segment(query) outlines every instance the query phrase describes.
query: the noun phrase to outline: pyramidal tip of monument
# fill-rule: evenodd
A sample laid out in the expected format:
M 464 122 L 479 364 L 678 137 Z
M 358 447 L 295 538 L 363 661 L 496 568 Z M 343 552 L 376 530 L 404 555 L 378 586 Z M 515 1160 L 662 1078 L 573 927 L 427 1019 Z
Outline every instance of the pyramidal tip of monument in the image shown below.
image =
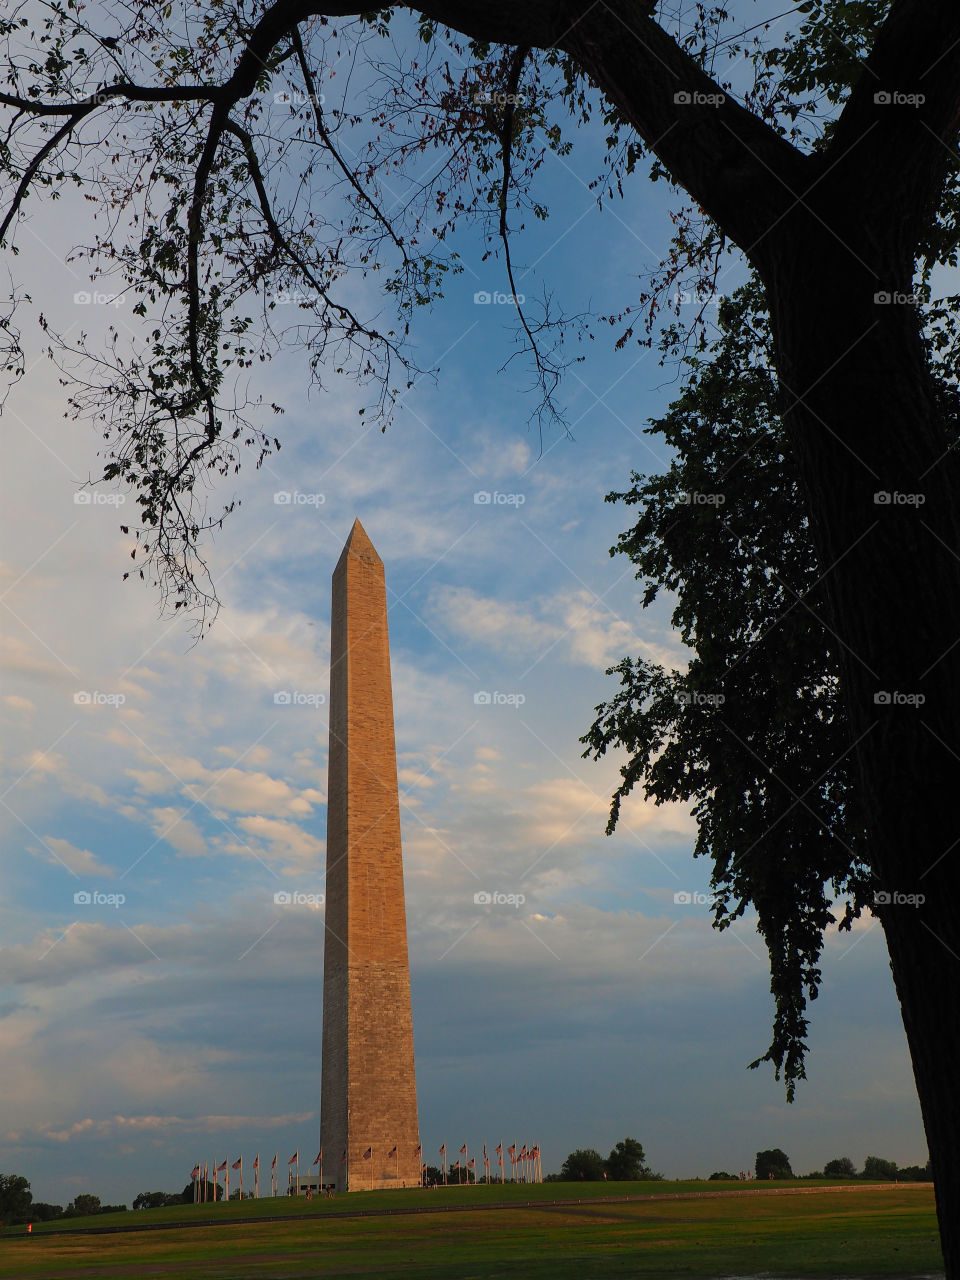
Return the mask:
M 380 563 L 380 558 L 369 537 L 359 519 L 356 518 L 344 546 L 343 555 L 349 555 L 364 560 Z

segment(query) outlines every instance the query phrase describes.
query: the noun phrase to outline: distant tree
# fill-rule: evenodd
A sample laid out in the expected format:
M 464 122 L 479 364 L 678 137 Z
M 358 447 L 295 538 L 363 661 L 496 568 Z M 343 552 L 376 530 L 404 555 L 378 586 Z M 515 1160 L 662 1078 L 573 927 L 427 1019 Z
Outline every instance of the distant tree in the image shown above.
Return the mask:
M 830 1178 L 841 1178 L 858 1176 L 853 1162 L 847 1155 L 829 1161 L 824 1165 L 823 1176 Z
M 729 1180 L 737 1180 L 737 1176 L 724 1171 L 716 1171 L 710 1174 L 708 1180 L 712 1181 Z
M 660 1177 L 654 1173 L 646 1166 L 643 1148 L 638 1140 L 628 1137 L 618 1143 L 611 1151 L 606 1163 L 607 1174 L 612 1180 L 621 1181 L 654 1180 Z
M 897 1166 L 895 1162 L 875 1156 L 866 1156 L 863 1172 L 861 1176 L 868 1179 L 891 1180 L 898 1176 Z
M 606 1171 L 605 1160 L 595 1149 L 577 1149 L 568 1155 L 561 1168 L 560 1175 L 560 1181 L 601 1181 Z
M 24 1176 L 13 1174 L 0 1174 L 0 1222 L 11 1223 L 23 1220 L 33 1199 L 29 1181 Z
M 98 1196 L 91 1194 L 82 1194 L 76 1196 L 72 1202 L 66 1206 L 65 1216 L 69 1217 L 94 1215 L 101 1212 L 101 1201 Z
M 141 1192 L 134 1200 L 132 1206 L 134 1210 L 159 1208 L 171 1204 L 179 1203 L 181 1199 L 180 1194 L 171 1194 L 160 1191 Z M 193 1199 L 193 1184 L 190 1183 L 190 1198 Z
M 427 1165 L 425 1173 L 424 1180 L 426 1185 L 437 1184 L 442 1184 L 443 1179 L 442 1168 L 438 1166 Z
M 96 1212 L 99 1214 L 113 1214 L 127 1211 L 127 1204 L 101 1204 L 99 1208 Z
M 913 1165 L 898 1168 L 896 1177 L 901 1181 L 914 1182 L 932 1181 L 932 1173 L 929 1159 L 925 1166 Z
M 61 1205 L 42 1202 L 33 1202 L 29 1208 L 29 1218 L 34 1221 L 49 1221 L 57 1219 L 63 1216 L 64 1211 Z
M 766 1180 L 770 1178 L 783 1179 L 794 1177 L 788 1157 L 781 1149 L 776 1148 L 757 1152 L 755 1166 L 755 1173 L 758 1180 Z

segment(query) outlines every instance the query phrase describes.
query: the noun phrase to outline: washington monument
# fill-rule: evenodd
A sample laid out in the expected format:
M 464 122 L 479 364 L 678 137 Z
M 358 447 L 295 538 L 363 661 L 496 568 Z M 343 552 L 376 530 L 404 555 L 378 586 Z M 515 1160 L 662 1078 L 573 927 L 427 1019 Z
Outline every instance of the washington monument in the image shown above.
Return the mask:
M 327 1182 L 335 1175 L 340 1191 L 420 1185 L 420 1157 L 397 776 L 384 566 L 358 519 L 354 524 L 333 575 L 331 644 L 326 903 L 323 1004 L 321 1142 Z

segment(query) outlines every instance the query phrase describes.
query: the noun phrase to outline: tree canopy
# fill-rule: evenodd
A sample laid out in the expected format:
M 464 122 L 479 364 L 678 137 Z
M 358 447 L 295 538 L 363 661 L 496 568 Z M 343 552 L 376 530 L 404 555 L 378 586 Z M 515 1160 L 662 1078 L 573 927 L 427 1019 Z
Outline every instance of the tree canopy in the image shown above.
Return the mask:
M 757 1151 L 755 1162 L 755 1175 L 757 1179 L 788 1179 L 794 1176 L 791 1168 L 789 1159 L 785 1152 L 778 1148 Z

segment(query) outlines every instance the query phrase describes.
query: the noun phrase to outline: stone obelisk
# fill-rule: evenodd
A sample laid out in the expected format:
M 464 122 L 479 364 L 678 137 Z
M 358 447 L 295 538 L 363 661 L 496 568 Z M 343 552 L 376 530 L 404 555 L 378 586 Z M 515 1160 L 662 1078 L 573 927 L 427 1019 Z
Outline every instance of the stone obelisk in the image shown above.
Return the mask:
M 384 567 L 359 519 L 354 524 L 333 575 L 330 682 L 326 904 L 323 1006 L 321 1140 L 327 1182 L 335 1173 L 338 1190 L 356 1190 L 420 1185 L 420 1157 L 394 726 Z

